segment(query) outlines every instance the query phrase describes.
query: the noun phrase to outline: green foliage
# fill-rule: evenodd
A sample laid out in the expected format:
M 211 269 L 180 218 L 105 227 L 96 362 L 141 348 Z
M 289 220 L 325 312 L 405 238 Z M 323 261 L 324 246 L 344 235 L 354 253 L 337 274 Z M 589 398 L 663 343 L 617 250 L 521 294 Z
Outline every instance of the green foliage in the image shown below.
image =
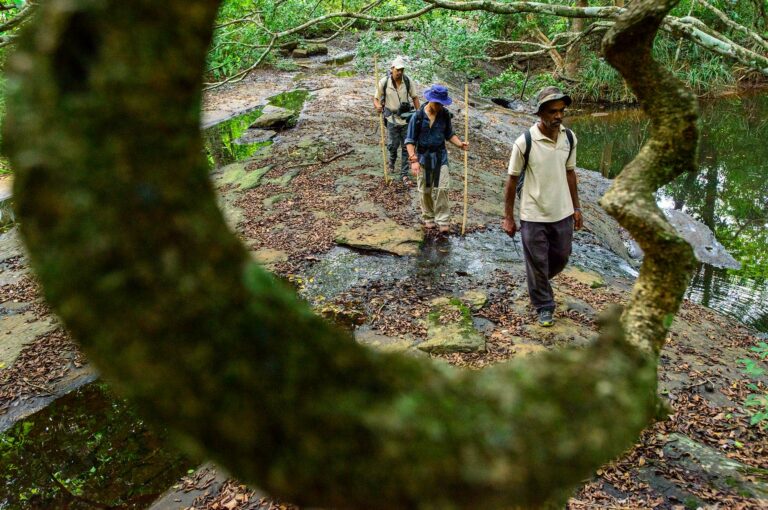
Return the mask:
M 437 15 L 427 16 L 414 22 L 417 28 L 401 36 L 389 36 L 370 29 L 361 36 L 357 49 L 355 66 L 359 73 L 371 69 L 374 55 L 378 58 L 380 72 L 385 72 L 388 62 L 396 55 L 407 55 L 414 65 L 406 71 L 424 83 L 456 76 L 460 82 L 471 76 L 483 76 L 484 72 L 478 65 L 484 58 L 491 34 L 487 31 L 477 29 L 472 19 L 464 19 L 454 16 Z
M 743 365 L 742 372 L 746 375 L 753 377 L 759 377 L 766 373 L 764 369 L 760 367 L 759 362 L 749 358 L 742 358 L 737 360 L 738 363 Z
M 113 397 L 105 385 L 96 382 L 69 394 L 33 416 L 16 424 L 0 436 L 0 485 L 6 490 L 0 491 L 0 508 L 85 508 L 75 500 L 81 497 L 94 503 L 88 507 L 105 507 L 136 508 L 145 497 L 162 490 L 185 471 L 190 463 L 173 452 L 166 451 L 164 437 L 153 434 L 126 403 Z
M 634 102 L 634 95 L 626 85 L 617 71 L 594 53 L 590 53 L 584 59 L 582 69 L 579 76 L 579 81 L 574 87 L 567 87 L 575 101 L 582 102 L 597 102 L 601 101 L 616 102 Z
M 753 393 L 748 394 L 743 405 L 751 412 L 750 424 L 753 426 L 758 426 L 764 429 L 768 429 L 768 392 L 753 382 L 746 385 Z M 765 370 L 761 367 L 762 363 L 750 358 L 743 358 L 736 361 L 744 366 L 741 371 L 746 375 L 753 378 L 760 377 L 765 374 Z M 759 342 L 756 346 L 752 346 L 750 350 L 756 353 L 760 360 L 765 361 L 768 357 L 768 344 L 765 342 Z
M 500 74 L 493 78 L 484 81 L 481 85 L 481 94 L 488 96 L 496 96 L 510 98 L 519 98 L 522 94 L 524 99 L 531 98 L 535 93 L 543 87 L 551 85 L 555 85 L 564 86 L 548 73 L 533 74 L 529 77 L 526 85 L 526 74 L 511 67 Z
M 759 342 L 757 346 L 753 346 L 749 349 L 756 353 L 762 361 L 768 360 L 768 343 L 764 342 Z
M 292 59 L 282 58 L 278 58 L 274 63 L 274 67 L 279 70 L 284 71 L 295 71 L 299 69 L 299 67 Z
M 518 70 L 494 71 L 488 60 L 493 39 L 532 40 L 531 32 L 539 30 L 551 38 L 571 29 L 572 20 L 555 16 L 522 14 L 503 16 L 481 12 L 459 12 L 435 10 L 416 19 L 385 25 L 375 25 L 363 20 L 354 21 L 348 31 L 363 30 L 355 63 L 357 72 L 370 72 L 374 55 L 378 58 L 380 70 L 397 54 L 411 56 L 410 74 L 424 82 L 451 80 L 461 82 L 469 78 L 482 77 L 481 89 L 483 94 L 491 96 L 518 97 L 524 80 Z M 247 67 L 260 56 L 269 40 L 269 34 L 252 24 L 236 23 L 238 19 L 251 15 L 258 10 L 266 28 L 273 33 L 289 29 L 317 17 L 334 12 L 360 9 L 365 3 L 359 0 L 330 0 L 323 2 L 312 0 L 226 0 L 220 9 L 218 22 L 221 28 L 215 32 L 214 43 L 209 53 L 208 66 L 211 79 L 220 79 Z M 670 69 L 696 93 L 702 95 L 712 94 L 736 84 L 735 71 L 727 61 L 689 42 L 681 43 L 671 36 L 662 33 L 655 42 L 654 55 L 662 65 Z M 634 96 L 617 73 L 598 56 L 597 38 L 585 40 L 582 61 L 576 83 L 561 83 L 577 101 L 634 103 Z M 738 2 L 736 6 L 726 0 L 713 2 L 736 21 L 758 31 L 765 31 L 764 13 L 749 2 Z M 324 20 L 280 42 L 328 36 L 349 20 Z M 399 15 L 424 7 L 420 2 L 409 0 L 401 2 L 384 2 L 368 12 L 375 16 Z M 541 67 L 548 57 L 534 60 L 530 89 L 535 90 L 543 86 L 557 83 L 550 75 L 554 69 Z M 693 14 L 718 28 L 723 24 L 708 10 L 697 4 Z M 290 62 L 271 54 L 264 61 L 282 70 L 294 70 Z M 683 0 L 674 11 L 675 15 L 686 16 L 692 0 Z M 749 46 L 749 42 L 742 34 L 727 32 L 729 36 Z
M 380 75 L 382 77 L 388 68 L 388 63 L 398 54 L 409 54 L 404 51 L 404 46 L 403 42 L 392 37 L 383 37 L 372 28 L 361 34 L 357 48 L 354 63 L 355 69 L 359 72 L 372 72 L 374 59 L 376 59 Z M 407 69 L 408 74 L 412 74 L 411 69 Z
M 757 425 L 764 429 L 768 429 L 768 393 L 755 393 L 748 395 L 744 403 L 745 407 L 754 408 L 750 421 L 750 424 L 754 426 Z M 752 384 L 751 383 L 750 388 L 754 391 L 761 391 L 756 385 Z
M 0 72 L 0 125 L 5 117 L 6 83 L 5 76 Z M 0 156 L 0 175 L 7 174 L 11 174 L 11 169 L 9 164 L 7 160 L 4 156 Z M 2 51 L 0 48 L 0 52 Z M 1 142 L 1 136 L 0 139 Z

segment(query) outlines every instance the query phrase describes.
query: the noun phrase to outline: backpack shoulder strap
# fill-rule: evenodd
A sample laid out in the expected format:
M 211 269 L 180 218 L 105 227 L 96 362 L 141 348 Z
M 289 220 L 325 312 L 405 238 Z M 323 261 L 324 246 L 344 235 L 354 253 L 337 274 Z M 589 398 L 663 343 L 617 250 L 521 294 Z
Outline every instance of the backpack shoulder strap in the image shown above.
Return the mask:
M 388 76 L 384 76 L 386 77 L 381 78 L 378 83 L 377 85 L 378 87 L 378 91 L 381 96 L 380 98 L 380 102 L 384 105 L 386 101 L 386 95 L 387 95 L 386 91 L 388 79 Z
M 528 165 L 532 144 L 532 138 L 531 134 L 530 129 L 525 131 L 524 136 L 526 145 L 523 156 L 524 162 L 523 168 L 521 173 L 526 171 Z
M 411 98 L 410 89 L 410 81 L 407 75 L 403 74 L 403 78 L 406 86 L 406 91 L 409 99 Z
M 423 107 L 417 110 L 412 116 L 411 121 L 415 122 L 414 129 L 414 141 L 416 146 L 418 146 L 419 136 L 420 138 L 421 124 L 424 114 Z
M 523 161 L 524 159 L 523 167 L 519 176 L 516 188 L 516 193 L 519 199 L 521 195 L 524 183 L 525 177 L 525 173 L 528 166 L 529 160 L 532 144 L 532 138 L 530 128 L 524 132 L 525 147 L 523 155 Z
M 566 136 L 568 140 L 569 146 L 569 150 L 568 157 L 566 160 L 566 165 L 568 160 L 569 160 L 573 150 L 574 146 L 574 137 L 573 133 L 570 129 L 566 128 L 565 130 Z

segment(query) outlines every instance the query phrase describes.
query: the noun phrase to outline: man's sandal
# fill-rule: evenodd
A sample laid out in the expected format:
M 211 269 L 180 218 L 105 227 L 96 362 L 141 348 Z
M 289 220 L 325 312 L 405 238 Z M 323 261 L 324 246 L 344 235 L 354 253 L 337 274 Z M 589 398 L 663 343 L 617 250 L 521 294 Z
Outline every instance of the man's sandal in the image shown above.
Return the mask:
M 413 187 L 413 183 L 409 177 L 407 176 L 402 176 L 401 180 L 404 186 L 409 188 L 412 187 Z
M 442 234 L 449 234 L 450 232 L 450 226 L 448 225 L 441 225 L 439 228 L 439 232 Z
M 433 229 L 437 227 L 436 223 L 432 221 L 425 221 L 424 223 L 424 227 L 427 229 Z

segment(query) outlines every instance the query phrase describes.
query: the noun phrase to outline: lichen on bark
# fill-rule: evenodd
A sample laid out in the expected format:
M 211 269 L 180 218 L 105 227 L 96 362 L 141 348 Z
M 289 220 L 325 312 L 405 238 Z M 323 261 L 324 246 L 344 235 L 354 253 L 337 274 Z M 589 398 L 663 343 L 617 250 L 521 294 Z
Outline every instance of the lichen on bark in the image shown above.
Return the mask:
M 694 267 L 693 250 L 668 222 L 656 203 L 655 191 L 684 172 L 697 172 L 698 114 L 695 96 L 650 56 L 653 40 L 666 14 L 678 2 L 674 0 L 633 2 L 622 17 L 606 35 L 602 44 L 605 57 L 622 75 L 637 97 L 641 106 L 651 120 L 650 137 L 635 159 L 624 168 L 601 200 L 601 205 L 629 231 L 645 252 L 644 260 L 622 320 L 629 341 L 640 348 L 650 350 L 657 354 L 663 346 L 669 326 L 668 315 L 677 313 Z
M 345 508 L 493 508 L 540 505 L 559 497 L 632 444 L 656 412 L 656 360 L 636 342 L 627 343 L 615 319 L 595 344 L 585 349 L 565 349 L 476 373 L 464 372 L 416 359 L 373 352 L 323 320 L 248 258 L 247 251 L 227 228 L 217 207 L 202 152 L 199 118 L 202 71 L 218 2 L 213 0 L 49 0 L 24 35 L 10 63 L 8 114 L 4 124 L 3 145 L 16 171 L 15 191 L 23 236 L 46 298 L 90 357 L 122 394 L 136 402 L 147 418 L 166 427 L 187 451 L 218 461 L 239 478 L 299 504 Z

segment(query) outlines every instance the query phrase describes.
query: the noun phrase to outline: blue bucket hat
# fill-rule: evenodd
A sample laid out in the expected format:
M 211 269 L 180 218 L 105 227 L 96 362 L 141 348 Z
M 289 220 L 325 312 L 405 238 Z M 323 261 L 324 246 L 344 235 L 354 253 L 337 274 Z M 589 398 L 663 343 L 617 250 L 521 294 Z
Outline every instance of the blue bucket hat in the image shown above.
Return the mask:
M 436 84 L 433 84 L 430 88 L 426 90 L 424 94 L 427 101 L 439 103 L 445 106 L 452 105 L 452 100 L 448 94 L 448 89 L 444 86 Z

